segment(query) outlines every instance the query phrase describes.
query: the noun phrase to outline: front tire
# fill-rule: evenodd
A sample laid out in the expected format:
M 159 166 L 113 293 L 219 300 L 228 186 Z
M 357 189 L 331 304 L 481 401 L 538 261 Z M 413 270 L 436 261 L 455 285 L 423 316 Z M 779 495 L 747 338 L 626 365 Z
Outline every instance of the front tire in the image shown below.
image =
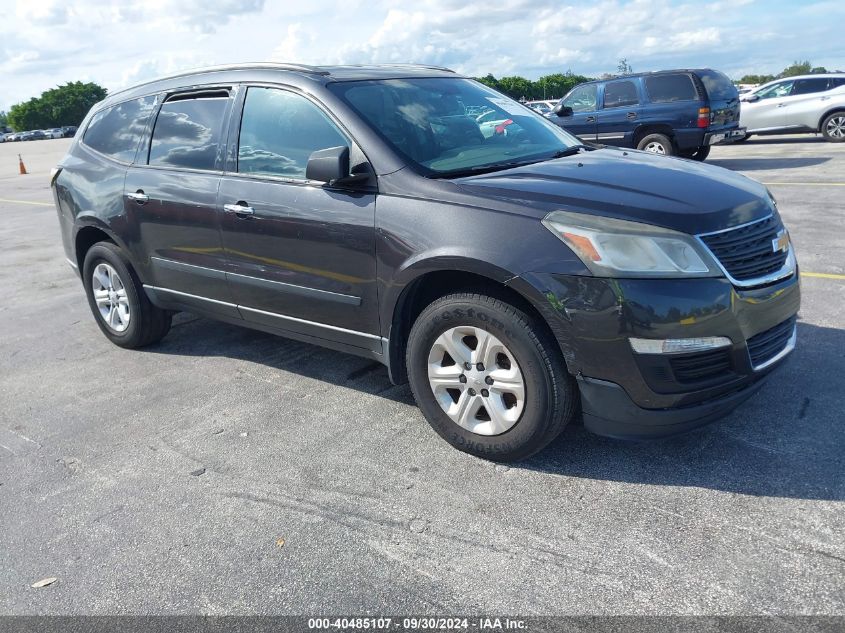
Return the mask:
M 574 416 L 577 404 L 577 391 L 557 345 L 541 324 L 511 304 L 484 294 L 460 293 L 441 297 L 423 310 L 412 327 L 408 342 L 406 360 L 410 385 L 418 405 L 434 430 L 455 448 L 482 458 L 498 461 L 511 461 L 524 459 L 540 451 L 556 438 Z
M 670 156 L 675 154 L 675 148 L 671 139 L 663 134 L 656 133 L 649 134 L 642 138 L 637 145 L 637 149 L 651 153 L 662 155 Z
M 827 141 L 832 142 L 845 142 L 845 112 L 835 112 L 826 117 L 822 124 L 821 129 L 822 134 Z
M 86 254 L 83 266 L 83 282 L 90 307 L 97 323 L 104 335 L 116 345 L 126 348 L 139 348 L 159 341 L 168 333 L 171 323 L 171 314 L 153 305 L 145 294 L 141 283 L 121 249 L 111 242 L 99 242 L 90 248 Z

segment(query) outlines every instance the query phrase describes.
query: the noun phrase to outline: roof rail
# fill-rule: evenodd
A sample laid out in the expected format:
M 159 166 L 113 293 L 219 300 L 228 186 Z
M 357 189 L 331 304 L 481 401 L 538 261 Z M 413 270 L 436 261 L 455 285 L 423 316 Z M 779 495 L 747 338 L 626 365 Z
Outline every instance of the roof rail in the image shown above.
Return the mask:
M 110 94 L 112 96 L 139 87 L 166 80 L 193 75 L 236 70 L 253 69 L 284 70 L 324 76 L 330 73 L 324 69 L 314 66 L 301 64 L 270 62 L 254 62 L 252 63 L 242 63 L 193 68 L 162 76 L 136 84 Z
M 434 65 L 429 64 L 411 63 L 384 63 L 382 64 L 374 64 L 377 66 L 402 67 L 418 68 L 422 68 L 434 70 L 438 70 L 451 73 L 457 72 L 452 69 L 445 67 Z

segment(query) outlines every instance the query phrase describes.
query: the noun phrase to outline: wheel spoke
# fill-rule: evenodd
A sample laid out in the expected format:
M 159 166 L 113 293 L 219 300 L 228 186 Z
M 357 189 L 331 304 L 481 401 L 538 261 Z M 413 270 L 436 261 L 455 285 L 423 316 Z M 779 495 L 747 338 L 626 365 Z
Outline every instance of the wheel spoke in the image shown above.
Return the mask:
M 473 430 L 477 423 L 475 417 L 480 409 L 483 405 L 481 397 L 477 395 L 473 396 L 469 395 L 468 391 L 464 391 L 456 404 L 456 410 L 453 418 L 463 427 L 469 430 Z
M 449 388 L 463 390 L 465 385 L 460 381 L 461 369 L 461 365 L 456 365 L 444 367 L 433 364 L 429 364 L 428 374 L 430 382 L 433 388 Z
M 467 362 L 471 362 L 471 350 L 463 343 L 462 338 L 464 336 L 455 329 L 446 332 L 439 337 L 436 342 L 443 346 L 443 347 L 449 355 L 457 364 L 462 365 Z
M 507 409 L 501 398 L 493 397 L 486 399 L 485 408 L 490 418 L 488 424 L 491 428 L 491 434 L 499 434 L 504 432 L 513 425 L 514 421 L 511 415 L 511 410 Z
M 109 294 L 107 290 L 103 289 L 95 289 L 93 292 L 95 301 L 98 306 L 104 306 L 109 303 Z

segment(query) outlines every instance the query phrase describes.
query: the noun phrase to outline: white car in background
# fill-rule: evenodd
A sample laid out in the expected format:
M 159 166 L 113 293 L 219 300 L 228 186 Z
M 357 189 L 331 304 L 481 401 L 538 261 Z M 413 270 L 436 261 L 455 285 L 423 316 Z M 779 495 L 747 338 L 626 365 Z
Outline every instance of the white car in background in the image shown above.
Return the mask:
M 59 128 L 55 128 L 51 129 L 45 129 L 44 132 L 48 138 L 54 139 L 63 137 L 63 131 Z
M 745 139 L 754 134 L 767 135 L 774 134 L 821 133 L 827 141 L 845 142 L 845 73 L 807 75 L 785 78 L 767 83 L 740 97 L 741 104 L 740 127 L 748 128 Z
M 543 115 L 550 113 L 552 109 L 557 102 L 557 100 L 536 100 L 532 101 L 528 101 L 523 104 L 533 109 L 539 113 Z

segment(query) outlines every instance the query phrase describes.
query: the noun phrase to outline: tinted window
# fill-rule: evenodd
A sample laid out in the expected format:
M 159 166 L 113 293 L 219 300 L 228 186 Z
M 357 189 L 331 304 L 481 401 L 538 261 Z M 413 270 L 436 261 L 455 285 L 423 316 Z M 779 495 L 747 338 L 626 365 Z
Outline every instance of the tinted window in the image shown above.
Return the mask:
M 779 82 L 755 93 L 760 99 L 765 99 L 781 97 L 789 95 L 794 82 L 790 80 L 790 81 Z
M 710 99 L 727 100 L 737 98 L 738 92 L 736 87 L 727 76 L 720 72 L 708 70 L 697 73 L 703 84 Z
M 134 159 L 136 150 L 147 123 L 155 102 L 155 96 L 148 96 L 119 104 L 103 110 L 93 116 L 83 136 L 83 142 L 93 149 L 121 161 L 130 162 Z
M 795 95 L 810 94 L 820 92 L 827 90 L 828 82 L 827 78 L 811 78 L 809 79 L 800 79 L 795 81 L 792 88 L 791 95 Z
M 315 151 L 328 148 L 349 145 L 348 141 L 320 109 L 307 99 L 292 92 L 268 88 L 252 87 L 248 89 L 242 117 L 238 155 L 238 171 L 242 173 L 269 174 L 305 180 L 306 165 L 311 154 Z
M 568 95 L 564 98 L 563 105 L 572 108 L 573 112 L 594 112 L 597 108 L 597 84 L 589 84 L 583 86 L 577 87 Z
M 214 169 L 228 98 L 221 95 L 208 98 L 194 98 L 165 102 L 162 106 L 155 123 L 149 157 L 149 165 L 166 165 L 207 170 Z
M 668 74 L 664 75 L 650 76 L 645 78 L 645 85 L 647 93 L 651 102 L 656 103 L 697 100 L 699 97 L 690 76 L 685 74 Z
M 636 105 L 639 101 L 635 84 L 631 81 L 621 81 L 606 84 L 605 88 L 604 103 L 604 108 L 609 108 L 633 105 Z
M 829 83 L 829 89 L 837 88 L 845 85 L 845 78 L 836 77 L 834 78 L 830 78 Z

